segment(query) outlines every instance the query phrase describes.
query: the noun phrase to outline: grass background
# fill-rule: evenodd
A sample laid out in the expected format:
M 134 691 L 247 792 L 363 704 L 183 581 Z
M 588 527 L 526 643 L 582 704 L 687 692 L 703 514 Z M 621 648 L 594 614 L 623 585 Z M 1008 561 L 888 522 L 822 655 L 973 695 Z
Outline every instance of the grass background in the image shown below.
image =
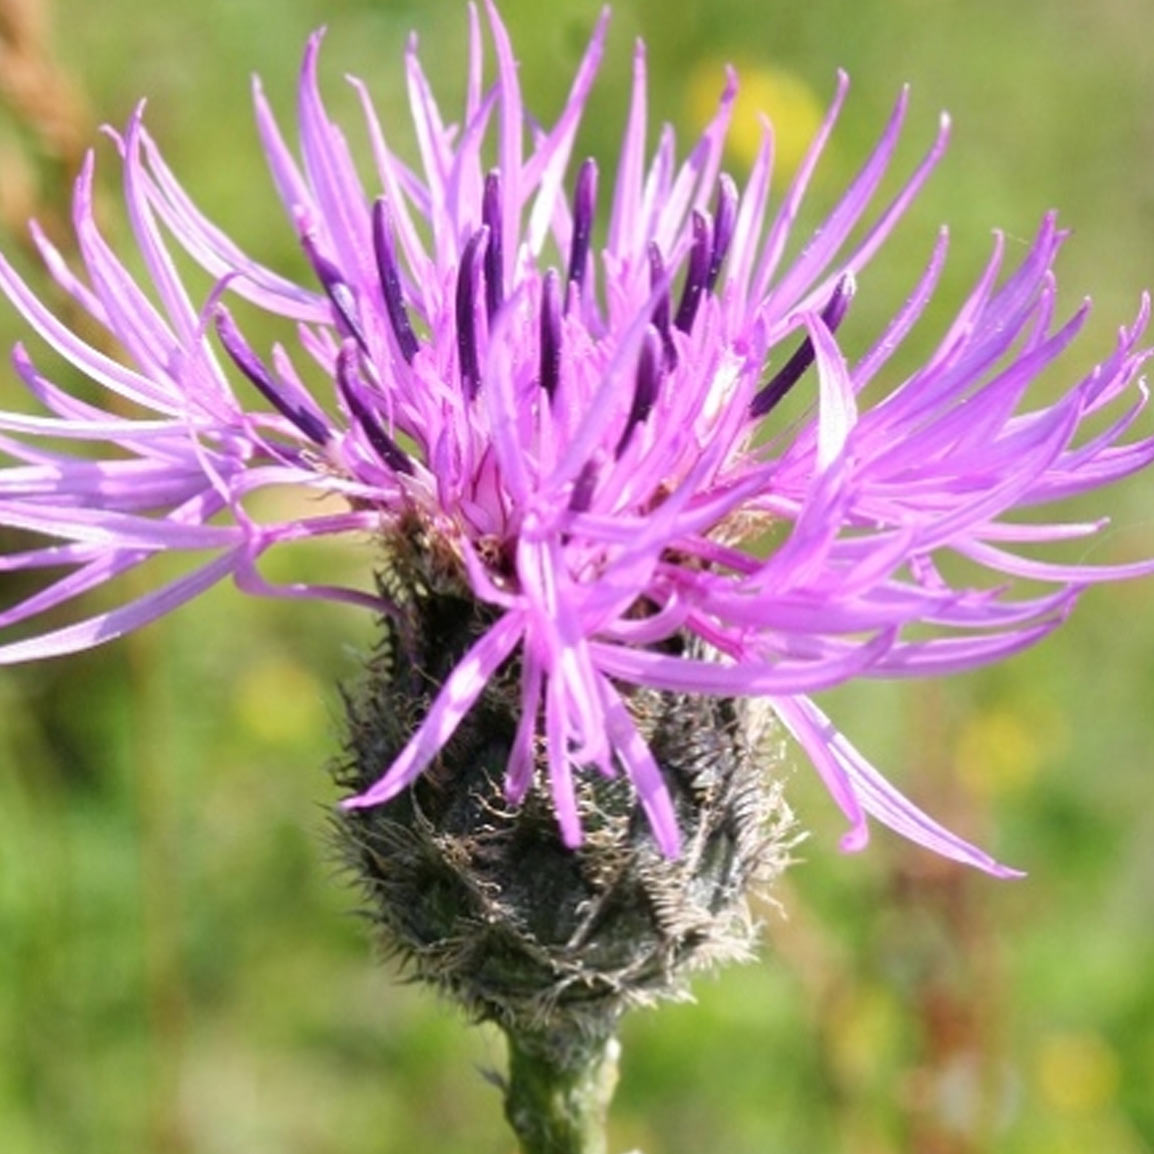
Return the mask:
M 0 1149 L 9 1154 L 496 1154 L 511 1151 L 496 1092 L 480 1074 L 503 1063 L 500 1041 L 376 965 L 326 845 L 327 763 L 339 736 L 336 684 L 353 678 L 370 637 L 362 614 L 252 603 L 223 588 L 140 635 L 92 655 L 0 673 Z M 828 697 L 830 709 L 862 748 L 936 812 L 1032 875 L 1005 885 L 941 864 L 881 833 L 863 857 L 837 854 L 838 818 L 800 760 L 789 786 L 809 839 L 767 919 L 763 961 L 697 984 L 698 1001 L 628 1021 L 612 1148 L 656 1154 L 892 1154 L 1136 1154 L 1154 1149 L 1154 793 L 1154 599 L 1149 582 L 1093 590 L 1062 634 L 1000 668 L 942 683 L 854 686 Z M 1104 352 L 1154 274 L 1154 77 L 1147 54 L 1154 7 L 1138 0 L 950 0 L 633 2 L 617 5 L 607 60 L 583 144 L 611 169 L 623 118 L 632 37 L 649 41 L 654 115 L 691 131 L 702 91 L 730 58 L 771 105 L 785 146 L 803 136 L 843 65 L 855 86 L 814 201 L 827 202 L 873 141 L 901 82 L 915 87 L 904 161 L 912 164 L 946 106 L 957 126 L 949 156 L 882 259 L 863 280 L 846 339 L 865 338 L 915 279 L 941 220 L 951 222 L 953 255 L 927 342 L 980 268 L 996 226 L 1021 253 L 1041 214 L 1054 206 L 1076 233 L 1059 265 L 1068 308 L 1088 292 L 1097 307 L 1075 369 Z M 248 113 L 248 74 L 257 71 L 287 120 L 301 45 L 312 27 L 329 24 L 324 64 L 334 107 L 347 107 L 341 74 L 368 78 L 387 123 L 404 122 L 402 49 L 412 27 L 446 108 L 463 92 L 464 7 L 454 1 L 227 0 L 3 2 L 0 17 L 9 45 L 0 59 L 0 209 L 7 252 L 19 255 L 21 222 L 32 210 L 60 229 L 78 146 L 102 120 L 120 125 L 143 94 L 151 128 L 192 193 L 250 252 L 299 269 L 291 232 L 273 206 Z M 506 0 L 528 100 L 546 119 L 557 109 L 597 6 Z M 1113 513 L 1115 529 L 1094 557 L 1133 557 L 1154 551 L 1149 478 L 1083 504 Z M 108 232 L 123 241 L 114 150 L 99 143 L 98 177 Z M 364 573 L 372 556 L 353 551 L 298 562 Z M 52 37 L 19 38 L 39 14 Z M 9 344 L 20 328 L 5 311 L 0 332 Z M 4 376 L 4 404 L 24 404 Z

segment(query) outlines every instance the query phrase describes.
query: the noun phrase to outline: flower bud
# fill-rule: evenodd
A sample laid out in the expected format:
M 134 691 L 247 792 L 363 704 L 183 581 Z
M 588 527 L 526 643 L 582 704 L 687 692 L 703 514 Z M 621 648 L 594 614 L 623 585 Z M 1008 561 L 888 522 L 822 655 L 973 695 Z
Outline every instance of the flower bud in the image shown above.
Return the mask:
M 786 866 L 797 835 L 780 787 L 781 734 L 755 702 L 635 689 L 626 698 L 633 719 L 655 755 L 674 800 L 683 851 L 674 859 L 661 853 L 628 779 L 582 768 L 574 776 L 584 841 L 574 850 L 563 844 L 542 757 L 526 796 L 516 805 L 506 799 L 505 770 L 520 717 L 519 658 L 514 654 L 496 674 L 430 768 L 396 798 L 379 805 L 347 810 L 337 819 L 345 856 L 355 871 L 386 949 L 400 957 L 414 977 L 438 986 L 475 1018 L 493 1020 L 512 1032 L 531 1033 L 561 1019 L 590 1035 L 606 1037 L 624 1009 L 685 995 L 685 976 L 699 968 L 748 957 L 756 928 L 748 899 Z M 493 610 L 477 601 L 446 545 L 411 522 L 388 538 L 379 583 L 404 620 L 385 619 L 362 685 L 347 697 L 347 754 L 335 770 L 338 783 L 353 795 L 363 792 L 402 748 L 451 670 L 493 620 Z

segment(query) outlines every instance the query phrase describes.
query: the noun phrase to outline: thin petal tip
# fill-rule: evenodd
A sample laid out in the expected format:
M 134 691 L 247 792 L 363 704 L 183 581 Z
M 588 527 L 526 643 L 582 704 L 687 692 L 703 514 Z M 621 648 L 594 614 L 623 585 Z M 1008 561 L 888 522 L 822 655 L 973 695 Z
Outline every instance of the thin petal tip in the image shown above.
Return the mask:
M 867 824 L 863 820 L 860 824 L 856 825 L 840 838 L 838 845 L 841 852 L 847 854 L 855 854 L 864 851 L 869 844 L 870 836 Z

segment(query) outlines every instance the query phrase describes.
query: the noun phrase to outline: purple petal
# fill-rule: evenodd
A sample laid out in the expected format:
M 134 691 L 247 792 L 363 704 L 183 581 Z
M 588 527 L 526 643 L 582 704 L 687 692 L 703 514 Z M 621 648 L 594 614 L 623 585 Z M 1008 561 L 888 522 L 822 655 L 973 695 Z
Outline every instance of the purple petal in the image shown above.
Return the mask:
M 362 793 L 341 803 L 345 809 L 363 808 L 384 803 L 399 794 L 413 782 L 446 743 L 483 691 L 488 682 L 517 645 L 523 635 L 524 623 L 521 613 L 509 613 L 492 626 L 469 650 L 446 679 L 424 720 L 380 780 Z

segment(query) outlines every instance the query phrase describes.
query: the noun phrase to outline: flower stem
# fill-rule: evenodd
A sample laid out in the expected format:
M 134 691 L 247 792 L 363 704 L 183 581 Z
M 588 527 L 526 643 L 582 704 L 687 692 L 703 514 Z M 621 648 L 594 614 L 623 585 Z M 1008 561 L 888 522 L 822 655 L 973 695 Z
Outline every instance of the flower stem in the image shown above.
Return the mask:
M 609 1106 L 617 1080 L 617 1062 L 620 1046 L 613 1034 L 592 1037 L 564 1024 L 540 1031 L 506 1030 L 509 1047 L 509 1070 L 505 1106 L 506 1117 L 520 1140 L 522 1154 L 607 1154 L 606 1124 Z

